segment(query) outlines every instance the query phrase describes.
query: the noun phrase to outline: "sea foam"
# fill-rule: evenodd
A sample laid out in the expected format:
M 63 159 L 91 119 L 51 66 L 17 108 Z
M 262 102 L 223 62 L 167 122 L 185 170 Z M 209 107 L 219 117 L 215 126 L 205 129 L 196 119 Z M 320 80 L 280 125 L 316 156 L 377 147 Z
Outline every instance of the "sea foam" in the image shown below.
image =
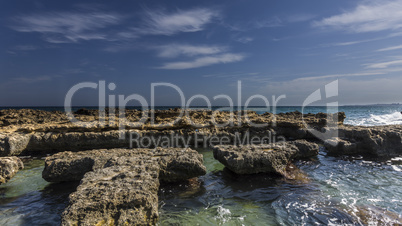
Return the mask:
M 347 119 L 345 120 L 345 124 L 357 125 L 362 126 L 372 126 L 385 125 L 389 125 L 402 124 L 402 116 L 401 112 L 392 112 L 394 113 L 378 115 L 374 114 L 370 114 L 370 116 L 365 118 L 353 118 Z

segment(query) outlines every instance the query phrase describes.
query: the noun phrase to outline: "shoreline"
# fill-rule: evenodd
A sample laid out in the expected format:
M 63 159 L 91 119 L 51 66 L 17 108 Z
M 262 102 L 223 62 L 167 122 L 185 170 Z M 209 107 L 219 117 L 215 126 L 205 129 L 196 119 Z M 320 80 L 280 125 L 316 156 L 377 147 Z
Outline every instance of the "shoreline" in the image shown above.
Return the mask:
M 78 223 L 98 224 L 122 224 L 126 223 L 143 224 L 155 224 L 158 220 L 158 198 L 159 180 L 172 182 L 192 180 L 207 173 L 202 156 L 187 146 L 202 144 L 206 148 L 213 149 L 214 158 L 235 175 L 246 175 L 261 174 L 274 175 L 307 184 L 309 179 L 292 164 L 297 160 L 302 159 L 309 161 L 317 157 L 320 147 L 326 149 L 328 155 L 339 156 L 375 156 L 388 159 L 402 155 L 402 125 L 378 126 L 368 127 L 344 125 L 345 113 L 341 112 L 333 114 L 303 114 L 299 112 L 293 112 L 274 114 L 269 113 L 259 114 L 253 111 L 224 112 L 205 110 L 184 110 L 178 109 L 147 111 L 127 110 L 123 114 L 115 115 L 108 108 L 105 115 L 100 115 L 97 110 L 80 109 L 73 114 L 76 121 L 72 122 L 68 115 L 60 112 L 49 112 L 37 110 L 0 110 L 0 156 L 33 155 L 48 154 L 42 176 L 45 180 L 50 182 L 81 181 L 81 185 L 70 195 L 69 204 L 62 215 L 62 226 Z M 184 146 L 176 145 L 145 144 L 138 141 L 134 146 L 131 139 L 134 132 L 138 138 L 148 139 L 149 143 L 154 139 L 166 138 L 170 142 L 175 135 L 187 140 Z M 211 139 L 216 138 L 214 142 L 204 142 L 206 138 Z M 203 139 L 189 139 L 193 136 L 199 136 Z M 285 138 L 277 142 L 279 137 Z M 241 143 L 242 139 L 248 142 Z

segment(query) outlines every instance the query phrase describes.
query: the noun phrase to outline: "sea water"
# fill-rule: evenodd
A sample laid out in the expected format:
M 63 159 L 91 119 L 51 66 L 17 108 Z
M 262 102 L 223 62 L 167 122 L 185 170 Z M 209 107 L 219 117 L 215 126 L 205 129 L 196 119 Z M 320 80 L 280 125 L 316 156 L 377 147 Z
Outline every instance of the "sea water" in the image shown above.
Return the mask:
M 402 211 L 402 167 L 374 161 L 369 161 L 351 157 L 331 157 L 322 149 L 314 161 L 297 161 L 296 165 L 306 176 L 306 180 L 296 181 L 262 175 L 238 176 L 225 169 L 223 165 L 214 159 L 211 149 L 197 149 L 204 157 L 204 162 L 207 168 L 207 175 L 199 177 L 197 185 L 179 184 L 162 186 L 159 193 L 159 208 L 160 216 L 159 225 L 298 225 L 331 224 L 359 225 L 372 224 L 394 224 L 401 223 Z M 45 163 L 40 159 L 26 160 L 24 169 L 6 184 L 0 185 L 0 225 L 54 225 L 60 223 L 60 215 L 68 203 L 68 195 L 76 189 L 77 183 L 48 183 L 40 177 Z M 401 106 L 344 106 L 337 109 L 346 113 L 345 124 L 368 126 L 396 124 L 402 124 Z M 304 113 L 328 112 L 325 107 L 309 107 L 304 109 Z M 276 112 L 302 111 L 302 107 L 277 107 Z M 261 114 L 273 109 L 256 107 L 251 109 Z M 49 108 L 45 110 L 58 110 L 62 109 Z M 337 110 L 329 108 L 330 112 Z

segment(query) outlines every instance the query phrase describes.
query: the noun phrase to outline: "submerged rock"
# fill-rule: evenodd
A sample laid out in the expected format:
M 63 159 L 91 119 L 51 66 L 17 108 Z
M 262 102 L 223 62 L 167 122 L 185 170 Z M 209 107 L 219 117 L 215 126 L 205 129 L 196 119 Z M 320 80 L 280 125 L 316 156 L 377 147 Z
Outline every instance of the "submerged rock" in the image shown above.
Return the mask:
M 286 176 L 286 167 L 290 164 L 293 159 L 297 158 L 310 157 L 314 155 L 314 153 L 318 153 L 318 145 L 305 141 L 295 141 L 293 142 L 281 142 L 268 145 L 248 145 L 244 146 L 222 145 L 215 146 L 213 149 L 214 157 L 216 159 L 224 165 L 230 170 L 238 174 L 272 173 Z
M 24 168 L 23 162 L 17 157 L 13 156 L 14 157 L 0 157 L 0 184 L 5 183 L 9 180 L 20 170 Z
M 145 225 L 156 224 L 158 217 L 158 191 L 160 181 L 172 182 L 185 180 L 203 175 L 207 172 L 203 162 L 202 155 L 189 148 L 157 148 L 155 149 L 107 149 L 78 152 L 62 152 L 46 158 L 45 163 L 45 168 L 42 175 L 45 180 L 53 182 L 82 180 L 76 191 L 70 195 L 69 205 L 62 214 L 62 225 Z

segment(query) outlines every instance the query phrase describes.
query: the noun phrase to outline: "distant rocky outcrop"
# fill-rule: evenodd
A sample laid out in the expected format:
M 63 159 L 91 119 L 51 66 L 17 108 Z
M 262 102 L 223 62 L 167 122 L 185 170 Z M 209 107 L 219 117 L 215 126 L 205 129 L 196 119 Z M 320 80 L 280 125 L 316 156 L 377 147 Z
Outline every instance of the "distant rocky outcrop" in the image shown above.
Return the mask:
M 78 152 L 62 152 L 46 158 L 45 163 L 45 168 L 42 175 L 45 180 L 54 182 L 82 180 L 76 191 L 70 195 L 69 205 L 62 215 L 62 225 L 143 225 L 156 224 L 158 217 L 158 198 L 157 194 L 160 182 L 172 182 L 181 181 L 200 176 L 206 174 L 206 169 L 203 163 L 202 155 L 191 149 L 169 148 L 157 148 L 155 149 L 107 149 Z
M 344 125 L 344 126 L 339 127 L 339 137 L 337 137 L 326 140 L 324 144 L 330 155 L 354 155 L 358 154 L 363 155 L 369 155 L 386 158 L 402 156 L 402 125 L 377 126 L 369 127 Z
M 14 157 L 0 157 L 0 184 L 5 183 L 15 176 L 16 173 L 20 170 L 24 168 L 23 162 L 17 157 L 13 156 Z

